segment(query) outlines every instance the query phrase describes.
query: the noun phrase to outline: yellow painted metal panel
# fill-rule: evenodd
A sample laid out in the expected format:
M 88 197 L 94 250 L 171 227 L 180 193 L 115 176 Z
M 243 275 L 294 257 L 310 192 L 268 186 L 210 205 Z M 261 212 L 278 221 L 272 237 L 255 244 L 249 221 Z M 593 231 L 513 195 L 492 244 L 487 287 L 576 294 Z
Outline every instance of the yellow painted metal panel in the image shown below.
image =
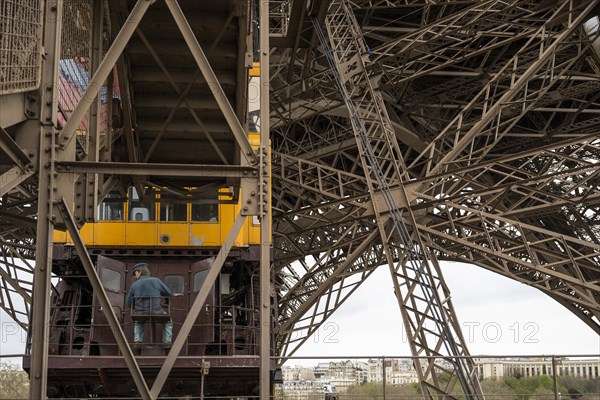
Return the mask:
M 197 223 L 191 224 L 189 239 L 189 243 L 191 247 L 202 246 L 206 246 L 217 247 L 221 245 L 221 231 L 222 225 L 217 222 L 204 222 L 202 223 Z
M 129 222 L 126 224 L 125 241 L 125 246 L 135 246 L 156 245 L 157 239 L 157 224 L 154 222 Z
M 221 239 L 224 241 L 233 224 L 233 222 L 237 214 L 236 213 L 235 206 L 230 204 L 223 204 L 219 206 L 219 219 L 221 224 L 220 231 Z M 234 244 L 235 247 L 238 244 Z
M 53 242 L 56 243 L 63 243 L 67 242 L 67 233 L 62 231 L 56 230 L 54 230 L 53 233 Z
M 234 242 L 234 246 L 241 247 L 247 245 L 247 238 L 248 234 L 247 230 L 248 222 L 251 217 L 249 215 L 245 221 L 244 225 L 240 231 Z M 232 221 L 238 215 L 240 208 L 238 204 L 230 206 L 232 218 Z M 230 223 L 229 227 L 232 225 Z
M 259 77 L 260 75 L 260 63 L 256 62 L 253 62 L 252 68 L 250 68 L 249 72 L 249 76 L 254 77 Z
M 95 229 L 97 224 L 90 224 L 86 223 L 79 232 L 81 237 L 85 244 L 86 243 L 92 243 L 94 239 L 94 235 Z
M 163 247 L 220 247 L 232 226 L 233 222 L 239 211 L 241 205 L 227 204 L 220 204 L 218 208 L 218 221 L 212 222 L 204 222 L 194 221 L 190 222 L 122 221 L 103 221 L 85 224 L 80 233 L 85 244 L 94 247 Z M 249 215 L 242 229 L 232 245 L 236 247 L 244 247 L 250 244 L 260 244 L 260 225 L 256 224 L 257 218 Z M 66 232 L 55 231 L 54 243 L 73 243 L 70 237 Z
M 189 245 L 189 224 L 185 222 L 163 222 L 158 224 L 158 236 L 156 240 L 156 244 L 163 246 L 176 246 L 180 247 Z
M 94 246 L 122 246 L 126 243 L 125 239 L 126 235 L 126 224 L 123 222 L 97 222 L 99 223 L 85 225 L 83 230 L 86 230 L 89 225 L 93 228 L 93 238 L 88 241 L 84 238 L 85 243 Z
M 254 218 L 250 217 L 249 220 L 249 224 L 248 222 L 249 227 L 248 242 L 251 244 L 260 244 L 260 226 L 259 224 L 255 224 L 252 222 L 259 222 L 254 220 Z

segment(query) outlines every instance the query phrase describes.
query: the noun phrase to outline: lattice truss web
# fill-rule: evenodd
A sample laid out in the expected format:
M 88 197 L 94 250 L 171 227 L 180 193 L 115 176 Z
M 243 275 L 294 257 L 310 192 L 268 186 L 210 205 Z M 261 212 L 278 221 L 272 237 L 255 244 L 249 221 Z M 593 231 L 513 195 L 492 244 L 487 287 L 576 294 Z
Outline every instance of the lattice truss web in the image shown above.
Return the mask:
M 597 2 L 556 1 L 492 0 L 459 2 L 415 1 L 336 1 L 350 7 L 358 25 L 347 41 L 357 40 L 364 51 L 342 54 L 341 79 L 354 82 L 350 94 L 359 111 L 367 109 L 366 88 L 384 103 L 377 110 L 400 152 L 393 157 L 404 165 L 402 185 L 409 197 L 416 224 L 412 228 L 436 258 L 469 262 L 540 289 L 572 311 L 596 331 L 600 333 L 600 236 L 598 214 L 598 175 L 600 111 Z M 332 314 L 377 266 L 385 263 L 365 171 L 347 109 L 322 45 L 311 27 L 315 20 L 326 29 L 327 10 L 313 10 L 311 14 L 292 14 L 291 22 L 300 15 L 310 23 L 287 26 L 298 42 L 274 48 L 271 69 L 271 118 L 273 153 L 273 197 L 276 277 L 281 298 L 281 355 L 289 355 Z M 284 20 L 273 21 L 273 29 L 285 26 Z M 399 200 L 400 188 L 391 188 Z M 369 81 L 360 80 L 366 70 Z M 330 27 L 334 35 L 340 24 Z M 335 45 L 331 51 L 342 53 Z
M 2 233 L 2 259 L 0 259 L 0 309 L 6 313 L 14 321 L 24 329 L 28 328 L 31 308 L 30 310 L 32 291 L 32 281 L 33 265 L 31 261 L 24 258 L 15 247 L 20 247 L 10 243 L 10 238 L 6 243 L 5 241 L 11 234 Z
M 15 189 L 3 194 L 0 198 L 0 309 L 25 329 L 29 324 L 34 264 L 36 239 L 37 187 L 32 183 L 26 180 Z M 5 151 L 0 151 L 0 189 L 13 178 L 15 170 L 22 167 L 16 165 L 15 167 Z M 31 175 L 30 171 L 25 176 Z
M 33 90 L 39 87 L 41 58 L 41 20 L 43 0 L 3 0 L 0 4 L 0 94 L 6 94 Z

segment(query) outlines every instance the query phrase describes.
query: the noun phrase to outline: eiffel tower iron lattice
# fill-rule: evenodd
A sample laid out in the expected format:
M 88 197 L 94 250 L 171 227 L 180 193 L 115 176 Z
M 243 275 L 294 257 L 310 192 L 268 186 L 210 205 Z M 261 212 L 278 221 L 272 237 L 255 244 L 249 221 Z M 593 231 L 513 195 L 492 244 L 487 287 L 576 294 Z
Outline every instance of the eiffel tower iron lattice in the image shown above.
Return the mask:
M 111 190 L 122 202 L 132 186 L 139 194 L 156 188 L 175 205 L 186 199 L 203 202 L 210 191 L 219 202 L 219 188 L 247 207 L 239 221 L 272 213 L 272 259 L 267 218 L 260 241 L 263 272 L 272 264 L 270 286 L 266 274 L 251 279 L 253 306 L 277 335 L 261 335 L 261 379 L 268 381 L 268 360 L 287 361 L 378 269 L 387 266 L 424 396 L 433 399 L 452 398 L 459 385 L 470 400 L 484 398 L 439 263 L 450 260 L 469 263 L 542 291 L 600 334 L 600 94 L 600 0 L 318 0 L 229 0 L 198 2 L 178 0 L 0 0 L 0 103 L 0 309 L 33 337 L 32 392 L 40 398 L 46 393 L 48 296 L 57 291 L 51 268 L 71 268 L 82 261 L 90 272 L 93 260 L 53 247 L 55 230 L 68 227 L 82 254 L 86 249 L 77 231 L 85 223 L 94 224 L 95 212 Z M 263 132 L 260 152 L 248 137 L 249 69 L 260 58 Z M 162 385 L 147 386 L 113 318 L 113 329 L 143 398 L 155 398 Z M 98 277 L 79 270 L 78 278 L 97 283 Z M 267 302 L 275 302 L 277 311 L 270 315 Z M 164 382 L 171 367 L 157 379 Z M 198 251 L 197 242 L 185 250 Z
M 358 25 L 348 4 L 344 0 L 331 2 L 325 20 L 327 37 L 315 21 L 315 29 L 329 61 L 345 104 L 349 111 L 350 118 L 357 142 L 382 245 L 390 271 L 413 356 L 432 356 L 449 355 L 447 359 L 453 367 L 447 384 L 440 382 L 439 375 L 443 369 L 435 358 L 415 359 L 415 366 L 427 397 L 450 396 L 457 378 L 467 397 L 474 399 L 482 398 L 481 392 L 472 361 L 461 357 L 469 355 L 454 312 L 449 292 L 445 284 L 434 255 L 428 253 L 417 232 L 412 236 L 396 199 L 400 193 L 400 201 L 408 199 L 403 183 L 405 167 L 400 151 L 394 139 L 394 133 L 380 92 L 375 89 L 366 68 L 370 51 L 360 35 Z M 415 227 L 413 214 L 408 207 L 409 219 Z M 423 329 L 425 325 L 433 337 L 425 335 Z

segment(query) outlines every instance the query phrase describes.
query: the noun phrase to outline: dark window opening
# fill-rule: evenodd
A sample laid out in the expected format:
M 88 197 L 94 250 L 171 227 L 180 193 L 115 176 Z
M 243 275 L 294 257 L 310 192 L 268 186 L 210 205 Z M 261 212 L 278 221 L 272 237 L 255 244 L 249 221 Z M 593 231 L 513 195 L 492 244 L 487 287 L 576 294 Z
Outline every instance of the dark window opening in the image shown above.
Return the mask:
M 217 222 L 219 217 L 218 214 L 218 206 L 214 204 L 192 204 L 192 221 L 205 222 Z
M 147 200 L 142 201 L 139 197 L 135 188 L 131 187 L 129 194 L 129 221 L 155 221 L 156 218 L 155 213 L 155 203 Z M 153 196 L 152 194 L 149 196 Z
M 82 289 L 80 296 L 79 309 L 75 317 L 75 325 L 90 325 L 92 316 L 92 292 L 86 289 Z
M 164 278 L 164 282 L 166 286 L 170 289 L 173 294 L 183 294 L 184 292 L 184 277 L 179 275 L 166 275 Z
M 109 193 L 105 198 L 102 203 L 98 204 L 97 215 L 97 220 L 102 221 L 124 221 L 124 203 L 118 199 L 122 198 L 119 193 Z
M 121 273 L 112 269 L 104 268 L 101 272 L 101 281 L 105 289 L 110 291 L 117 292 L 121 291 Z
M 183 222 L 187 221 L 187 204 L 160 204 L 160 221 L 183 221 Z

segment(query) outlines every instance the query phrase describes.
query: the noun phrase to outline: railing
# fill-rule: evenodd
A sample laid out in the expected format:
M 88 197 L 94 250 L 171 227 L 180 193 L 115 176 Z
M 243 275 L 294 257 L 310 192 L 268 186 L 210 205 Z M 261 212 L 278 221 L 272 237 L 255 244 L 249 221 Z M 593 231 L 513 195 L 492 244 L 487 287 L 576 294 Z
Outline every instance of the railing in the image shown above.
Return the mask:
M 41 74 L 41 40 L 42 34 L 43 0 L 3 0 L 0 4 L 0 95 L 15 93 L 34 90 L 39 87 Z
M 259 354 L 259 329 L 256 311 L 248 308 L 233 306 L 220 307 L 206 306 L 205 310 L 212 316 L 222 316 L 213 323 L 195 323 L 181 353 L 182 356 L 246 356 Z M 53 319 L 50 327 L 49 348 L 50 355 L 71 356 L 104 356 L 121 355 L 108 322 L 101 322 L 102 308 L 98 305 L 90 306 L 53 305 L 52 310 Z M 113 308 L 129 343 L 133 345 L 134 320 L 140 317 L 146 321 L 145 331 L 149 331 L 152 341 L 143 342 L 144 347 L 160 343 L 160 335 L 154 332 L 161 329 L 166 317 L 173 318 L 173 341 L 183 323 L 177 316 L 187 315 L 188 308 L 175 308 L 172 303 L 167 304 L 165 314 L 145 312 L 137 313 L 130 309 Z
M 276 375 L 276 385 L 271 399 L 278 400 L 371 400 L 422 399 L 414 366 L 415 357 L 389 356 L 320 356 L 316 357 L 291 357 Z M 475 364 L 485 398 L 491 400 L 594 400 L 600 399 L 600 355 L 596 354 L 581 355 L 490 355 L 470 357 Z M 0 354 L 0 365 L 15 365 L 8 357 L 20 357 L 24 354 Z M 457 399 L 463 399 L 461 389 L 457 386 L 452 394 Z M 421 359 L 434 358 L 442 366 L 446 361 L 439 357 L 417 357 Z M 217 356 L 206 356 L 202 359 L 211 360 Z M 189 399 L 198 399 L 193 394 Z M 143 367 L 143 357 L 139 361 Z M 446 379 L 441 374 L 438 379 Z M 255 397 L 249 394 L 246 399 Z M 19 370 L 16 366 L 11 370 Z
M 145 318 L 151 321 L 154 319 L 161 319 L 165 317 L 170 317 L 170 307 L 171 303 L 169 297 L 161 296 L 134 296 L 130 306 L 130 312 L 133 319 L 141 318 Z

